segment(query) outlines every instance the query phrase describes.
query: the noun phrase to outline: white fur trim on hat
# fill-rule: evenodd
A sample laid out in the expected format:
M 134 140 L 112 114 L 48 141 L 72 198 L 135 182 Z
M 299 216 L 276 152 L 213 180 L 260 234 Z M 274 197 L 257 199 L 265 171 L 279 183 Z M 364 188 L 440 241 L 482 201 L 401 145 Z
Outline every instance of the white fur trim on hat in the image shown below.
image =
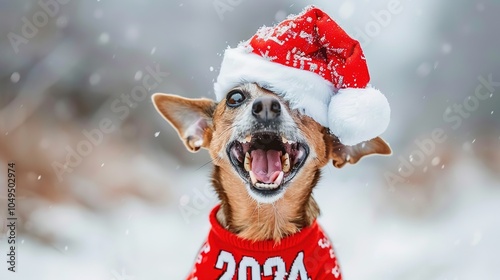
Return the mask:
M 214 85 L 214 89 L 217 101 L 221 101 L 231 89 L 246 82 L 256 83 L 261 86 L 281 96 L 290 103 L 290 109 L 297 109 L 302 113 L 311 117 L 321 125 L 328 127 L 328 105 L 334 92 L 334 88 L 333 84 L 317 74 L 312 72 L 272 62 L 272 58 L 267 57 L 266 55 L 260 56 L 249 51 L 241 45 L 236 48 L 230 49 L 226 49 L 218 78 Z
M 353 145 L 370 140 L 378 136 L 384 132 L 388 126 L 390 119 L 390 109 L 389 104 L 385 96 L 378 90 L 369 86 L 366 88 L 352 88 L 340 89 L 338 93 L 331 98 L 328 115 L 330 132 L 338 137 L 341 143 L 345 145 Z

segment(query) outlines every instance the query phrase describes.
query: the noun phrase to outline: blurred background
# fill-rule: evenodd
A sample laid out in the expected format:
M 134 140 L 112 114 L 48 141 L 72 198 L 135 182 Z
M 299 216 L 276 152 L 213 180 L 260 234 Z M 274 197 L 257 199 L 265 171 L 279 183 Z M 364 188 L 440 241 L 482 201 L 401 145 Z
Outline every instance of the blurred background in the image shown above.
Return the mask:
M 192 0 L 155 1 L 77 0 L 4 1 L 0 2 L 0 249 L 0 279 L 184 279 L 209 229 L 208 213 L 217 202 L 208 182 L 211 165 L 206 150 L 196 154 L 187 152 L 173 129 L 154 111 L 149 95 L 156 92 L 173 93 L 188 97 L 213 97 L 213 83 L 218 73 L 223 50 L 251 37 L 261 25 L 273 25 L 292 13 L 297 14 L 307 5 L 304 1 Z M 371 83 L 385 92 L 392 108 L 392 124 L 382 136 L 393 148 L 392 157 L 370 157 L 339 170 L 329 165 L 314 194 L 322 210 L 320 221 L 333 240 L 345 279 L 499 279 L 500 220 L 500 67 L 499 0 L 453 1 L 357 0 L 310 1 L 323 9 L 362 44 L 371 71 Z M 7 271 L 7 165 L 15 161 L 17 178 L 17 273 Z

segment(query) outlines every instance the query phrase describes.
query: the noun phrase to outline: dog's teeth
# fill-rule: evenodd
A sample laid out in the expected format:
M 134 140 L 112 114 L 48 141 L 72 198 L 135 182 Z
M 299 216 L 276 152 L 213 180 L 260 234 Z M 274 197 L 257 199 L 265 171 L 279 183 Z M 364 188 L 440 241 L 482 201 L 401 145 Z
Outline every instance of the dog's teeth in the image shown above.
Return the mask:
M 304 153 L 302 150 L 299 150 L 298 155 L 297 153 L 296 159 L 298 159 L 303 158 L 301 157 L 305 154 Z
M 252 138 L 252 136 L 250 135 L 246 136 L 244 139 L 240 140 L 239 141 L 239 142 L 244 144 L 246 143 L 250 143 Z
M 282 143 L 287 144 L 287 143 L 289 144 L 293 144 L 296 142 L 291 140 L 290 140 L 282 136 L 281 139 L 282 137 Z
M 284 175 L 284 172 L 283 171 L 281 172 L 280 173 L 274 182 L 274 184 L 278 186 L 282 183 Z
M 247 152 L 245 155 L 244 163 L 244 167 L 246 171 L 251 171 L 251 158 L 249 153 Z
M 282 165 L 282 171 L 286 173 L 287 172 L 290 170 L 290 162 L 289 155 L 288 153 L 284 153 L 286 154 L 281 157 Z
M 261 189 L 274 189 L 278 187 L 278 185 L 273 183 L 269 184 L 263 183 L 259 183 L 255 184 L 255 186 Z
M 253 170 L 252 172 L 250 169 L 249 174 L 251 181 L 252 185 L 256 185 L 257 181 L 257 179 L 254 173 L 253 174 Z

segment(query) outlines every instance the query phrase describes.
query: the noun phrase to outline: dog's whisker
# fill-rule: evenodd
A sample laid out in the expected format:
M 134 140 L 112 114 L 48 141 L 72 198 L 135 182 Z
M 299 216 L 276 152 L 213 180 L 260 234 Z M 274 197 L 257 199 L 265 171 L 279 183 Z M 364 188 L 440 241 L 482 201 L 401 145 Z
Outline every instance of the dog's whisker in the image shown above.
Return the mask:
M 204 167 L 211 163 L 215 163 L 213 164 L 218 165 L 223 159 L 222 157 L 219 157 L 212 159 L 209 161 L 205 163 L 195 170 L 196 171 L 198 171 Z
M 238 126 L 236 124 L 232 124 L 230 125 L 225 129 L 222 131 L 221 132 L 221 136 L 224 136 L 224 134 L 230 132 L 230 130 Z
M 215 161 L 214 160 L 214 159 L 211 160 L 205 163 L 195 170 L 196 171 L 198 171 L 209 164 Z

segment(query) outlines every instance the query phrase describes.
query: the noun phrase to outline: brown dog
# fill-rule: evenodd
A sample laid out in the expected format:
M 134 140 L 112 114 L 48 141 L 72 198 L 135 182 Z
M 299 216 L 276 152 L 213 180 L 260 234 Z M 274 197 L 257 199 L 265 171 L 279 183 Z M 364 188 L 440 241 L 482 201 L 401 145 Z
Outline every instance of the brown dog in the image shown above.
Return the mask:
M 212 182 L 220 200 L 220 207 L 216 214 L 218 223 L 224 228 L 242 238 L 254 241 L 273 240 L 277 242 L 286 237 L 292 235 L 313 224 L 319 213 L 319 208 L 311 194 L 320 177 L 321 169 L 331 160 L 336 168 L 340 168 L 348 162 L 354 164 L 362 157 L 371 154 L 391 154 L 390 148 L 380 137 L 354 146 L 343 146 L 337 138 L 311 118 L 289 108 L 288 103 L 273 93 L 254 84 L 244 84 L 231 90 L 224 101 L 217 103 L 208 99 L 187 99 L 178 96 L 158 93 L 153 96 L 155 107 L 176 130 L 190 152 L 195 152 L 202 148 L 208 149 L 214 164 Z M 250 176 L 250 172 L 257 173 L 254 168 L 261 168 L 264 160 L 280 162 L 273 170 L 284 172 L 281 179 L 268 169 L 267 174 Z M 262 160 L 262 152 L 268 155 Z
M 320 210 L 311 193 L 320 178 L 321 168 L 331 161 L 338 168 L 371 154 L 391 154 L 389 146 L 378 136 L 386 129 L 390 116 L 389 105 L 383 94 L 369 85 L 369 75 L 364 56 L 358 42 L 349 37 L 327 14 L 314 7 L 307 7 L 302 14 L 289 18 L 273 28 L 262 27 L 253 38 L 235 48 L 226 50 L 220 72 L 214 87 L 217 101 L 205 99 L 187 99 L 173 95 L 156 93 L 153 97 L 154 106 L 177 131 L 189 151 L 195 152 L 202 148 L 208 149 L 214 164 L 212 182 L 221 203 L 209 215 L 212 228 L 188 279 L 341 279 L 340 270 L 330 241 L 316 222 Z

